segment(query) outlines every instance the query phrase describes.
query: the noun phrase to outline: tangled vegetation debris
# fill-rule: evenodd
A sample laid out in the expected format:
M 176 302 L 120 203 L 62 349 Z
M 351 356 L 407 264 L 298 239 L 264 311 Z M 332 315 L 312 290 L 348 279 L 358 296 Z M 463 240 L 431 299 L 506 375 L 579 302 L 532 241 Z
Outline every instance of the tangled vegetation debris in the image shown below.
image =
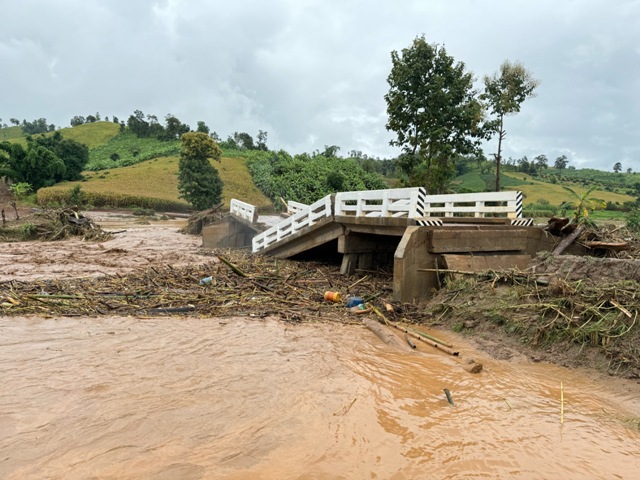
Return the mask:
M 224 262 L 214 255 L 208 264 L 184 267 L 152 267 L 132 274 L 107 276 L 98 278 L 66 280 L 42 280 L 30 282 L 7 281 L 0 283 L 1 311 L 3 315 L 80 316 L 109 315 L 154 315 L 186 313 L 203 317 L 245 315 L 260 317 L 276 315 L 287 321 L 311 321 L 319 318 L 342 318 L 348 322 L 355 318 L 344 305 L 324 301 L 324 292 L 329 289 L 342 291 L 345 297 L 350 293 L 375 292 L 363 298 L 372 301 L 382 301 L 391 297 L 391 273 L 382 271 L 365 273 L 357 281 L 338 275 L 336 266 L 317 263 L 301 263 L 253 255 L 240 250 L 230 250 L 219 253 Z
M 220 204 L 209 209 L 192 214 L 189 218 L 186 225 L 181 230 L 182 233 L 197 235 L 201 234 L 203 227 L 223 218 L 228 214 L 221 210 L 223 204 Z
M 575 365 L 584 364 L 580 359 L 595 351 L 605 359 L 598 364 L 610 373 L 640 379 L 640 327 L 637 318 L 640 313 L 640 284 L 637 280 L 621 277 L 608 279 L 605 283 L 597 281 L 597 274 L 585 275 L 580 279 L 554 274 L 553 269 L 543 274 L 527 274 L 515 271 L 491 272 L 452 280 L 438 294 L 427 309 L 437 323 L 445 323 L 457 331 L 489 331 L 498 328 L 515 337 L 523 344 L 550 353 L 549 360 L 566 355 L 569 348 L 575 348 L 575 359 L 562 358 L 560 363 Z M 606 258 L 595 263 L 588 257 L 561 257 L 583 265 L 578 271 L 586 272 L 584 265 L 596 265 L 598 269 L 607 269 Z M 627 271 L 640 265 L 639 261 L 627 261 Z
M 82 237 L 82 240 L 91 241 L 104 241 L 109 239 L 113 236 L 105 231 L 90 218 L 73 209 L 66 208 L 58 209 L 45 209 L 32 214 L 0 229 L 0 241 L 18 241 L 29 240 L 52 241 L 62 240 L 72 237 Z

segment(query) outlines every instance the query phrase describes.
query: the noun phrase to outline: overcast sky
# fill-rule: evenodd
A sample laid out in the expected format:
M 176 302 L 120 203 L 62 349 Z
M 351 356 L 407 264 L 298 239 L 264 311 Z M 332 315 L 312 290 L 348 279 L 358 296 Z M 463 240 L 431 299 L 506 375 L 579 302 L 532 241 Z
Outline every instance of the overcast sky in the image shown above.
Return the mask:
M 610 170 L 618 160 L 627 169 L 640 170 L 640 0 L 397 0 L 391 1 L 339 0 L 0 0 L 0 116 L 6 124 L 11 117 L 30 120 L 42 117 L 59 126 L 67 126 L 74 115 L 100 114 L 125 120 L 136 108 L 163 119 L 170 112 L 193 128 L 202 119 L 223 138 L 238 130 L 256 137 L 259 129 L 268 132 L 268 147 L 298 153 L 324 149 L 324 145 L 338 145 L 343 156 L 353 149 L 378 157 L 395 157 L 400 151 L 388 145 L 394 134 L 386 130 L 387 115 L 384 95 L 388 90 L 387 77 L 391 68 L 390 52 L 410 46 L 415 37 L 423 34 L 429 43 L 445 44 L 448 54 L 465 64 L 481 84 L 482 77 L 496 72 L 503 60 L 520 61 L 541 81 L 537 97 L 525 101 L 521 113 L 507 119 L 505 157 L 547 155 L 551 161 L 565 153 L 573 166 Z M 484 148 L 487 156 L 496 151 L 493 142 Z

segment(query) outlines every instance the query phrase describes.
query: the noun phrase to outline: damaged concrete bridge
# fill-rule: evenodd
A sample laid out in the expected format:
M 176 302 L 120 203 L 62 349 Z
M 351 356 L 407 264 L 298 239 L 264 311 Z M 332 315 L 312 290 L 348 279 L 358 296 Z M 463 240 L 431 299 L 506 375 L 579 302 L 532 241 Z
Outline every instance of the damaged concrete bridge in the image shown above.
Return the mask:
M 439 195 L 427 195 L 424 188 L 410 188 L 332 193 L 310 205 L 288 202 L 287 218 L 259 217 L 255 207 L 235 199 L 231 203 L 226 240 L 228 246 L 248 246 L 250 241 L 253 252 L 281 258 L 289 258 L 302 254 L 321 257 L 329 252 L 342 254 L 341 274 L 352 274 L 356 268 L 367 270 L 385 262 L 393 262 L 393 290 L 395 299 L 404 302 L 420 301 L 427 298 L 440 285 L 440 269 L 472 271 L 517 267 L 525 268 L 537 251 L 551 249 L 553 242 L 541 228 L 532 227 L 532 221 L 522 217 L 522 193 L 516 191 Z M 215 237 L 215 225 L 203 229 L 203 246 L 208 247 L 220 246 Z

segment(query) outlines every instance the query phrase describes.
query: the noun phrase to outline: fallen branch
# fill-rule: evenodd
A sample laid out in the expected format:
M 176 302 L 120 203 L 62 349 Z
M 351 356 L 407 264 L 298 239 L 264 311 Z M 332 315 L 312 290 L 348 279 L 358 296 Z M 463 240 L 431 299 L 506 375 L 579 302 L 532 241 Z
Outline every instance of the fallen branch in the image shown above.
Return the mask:
M 553 255 L 560 255 L 582 234 L 584 230 L 584 226 L 580 225 L 575 231 L 563 239 L 558 245 L 552 252 Z

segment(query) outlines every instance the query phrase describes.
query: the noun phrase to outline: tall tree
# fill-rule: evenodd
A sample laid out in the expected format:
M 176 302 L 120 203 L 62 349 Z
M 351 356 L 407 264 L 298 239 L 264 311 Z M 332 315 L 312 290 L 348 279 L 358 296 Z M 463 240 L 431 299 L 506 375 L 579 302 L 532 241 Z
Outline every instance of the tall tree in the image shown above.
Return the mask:
M 566 155 L 562 155 L 558 157 L 557 157 L 554 163 L 554 167 L 557 169 L 564 169 L 566 168 L 568 164 L 568 160 Z
M 539 168 L 544 168 L 544 169 L 548 168 L 548 159 L 545 154 L 540 154 L 534 158 L 536 166 Z
M 209 128 L 204 121 L 198 121 L 197 123 L 197 127 L 196 131 L 199 132 L 204 133 L 208 135 L 210 133 L 210 129 Z
M 480 124 L 483 118 L 483 108 L 473 87 L 473 74 L 466 71 L 464 63 L 455 61 L 446 52 L 444 47 L 428 43 L 423 36 L 416 38 L 411 46 L 399 52 L 391 51 L 392 69 L 387 79 L 390 88 L 385 97 L 389 119 L 386 128 L 397 135 L 389 144 L 403 148 L 402 161 L 397 162 L 406 177 L 406 185 L 425 186 L 430 192 L 437 193 L 445 192 L 454 173 L 454 160 L 457 156 L 477 152 L 481 139 L 485 136 Z
M 178 139 L 185 133 L 189 132 L 190 128 L 188 124 L 183 124 L 178 118 L 173 115 L 169 113 L 165 117 L 165 132 L 160 139 L 165 140 L 174 140 Z
M 256 148 L 263 151 L 268 151 L 267 144 L 267 139 L 268 133 L 265 131 L 259 130 L 257 137 L 257 141 Z
M 622 170 L 622 166 L 621 162 L 616 162 L 613 167 L 613 171 L 617 173 L 618 173 Z
M 504 116 L 520 112 L 522 103 L 528 98 L 535 96 L 535 90 L 539 84 L 538 80 L 534 79 L 531 73 L 519 62 L 512 63 L 507 60 L 500 67 L 499 71 L 491 76 L 484 76 L 485 89 L 481 98 L 487 102 L 490 111 L 496 118 L 488 124 L 489 129 L 498 134 L 498 151 L 495 155 L 496 165 L 496 191 L 500 191 L 500 174 L 502 143 L 506 135 L 504 128 Z
M 150 124 L 145 120 L 145 116 L 143 112 L 139 110 L 135 110 L 133 114 L 129 116 L 127 122 L 127 126 L 131 132 L 135 134 L 138 137 L 147 137 L 149 134 Z
M 220 162 L 221 151 L 217 144 L 206 134 L 202 132 L 188 132 L 181 135 L 182 147 L 179 162 L 179 178 L 178 189 L 182 197 L 197 210 L 204 210 L 212 207 L 221 201 L 223 185 L 217 170 L 211 164 L 209 158 Z

